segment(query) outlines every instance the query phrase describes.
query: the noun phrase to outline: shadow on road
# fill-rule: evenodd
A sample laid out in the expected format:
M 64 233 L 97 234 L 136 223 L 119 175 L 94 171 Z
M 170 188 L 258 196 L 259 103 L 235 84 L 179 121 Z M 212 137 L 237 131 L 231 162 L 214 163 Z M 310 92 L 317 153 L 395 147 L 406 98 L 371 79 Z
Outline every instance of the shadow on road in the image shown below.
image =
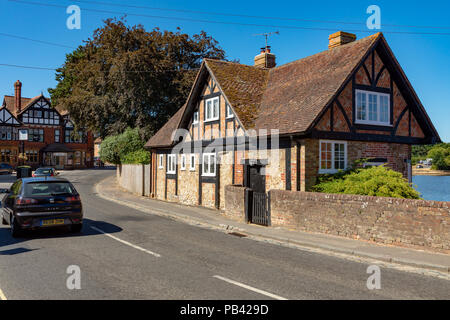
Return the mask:
M 35 239 L 65 238 L 74 237 L 82 237 L 103 234 L 91 228 L 93 226 L 101 230 L 105 233 L 109 234 L 121 232 L 122 228 L 110 223 L 103 221 L 97 221 L 89 219 L 83 219 L 83 228 L 81 233 L 72 233 L 67 226 L 43 229 L 31 230 L 24 232 L 22 236 L 18 238 L 13 238 L 11 235 L 10 228 L 7 226 L 0 228 L 0 247 L 21 243 Z M 14 251 L 4 250 L 6 251 L 0 251 L 0 255 L 4 255 L 20 253 Z M 12 250 L 18 250 L 17 248 Z

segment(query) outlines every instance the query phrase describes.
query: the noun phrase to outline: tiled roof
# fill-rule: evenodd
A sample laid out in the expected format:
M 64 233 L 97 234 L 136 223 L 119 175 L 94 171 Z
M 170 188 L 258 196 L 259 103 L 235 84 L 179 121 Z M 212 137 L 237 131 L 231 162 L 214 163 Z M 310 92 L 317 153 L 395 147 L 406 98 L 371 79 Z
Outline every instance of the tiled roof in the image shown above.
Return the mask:
M 217 81 L 219 86 L 223 92 L 245 128 L 253 128 L 267 83 L 269 74 L 269 70 L 241 64 L 237 63 L 220 61 L 209 59 L 205 59 L 206 66 L 211 70 L 213 76 Z
M 5 95 L 4 98 L 3 104 L 10 112 L 16 116 L 17 116 L 17 114 L 15 108 L 15 98 L 16 97 L 12 96 Z M 31 98 L 26 98 L 22 97 L 21 99 L 21 103 L 22 109 L 22 111 L 27 104 L 33 99 Z
M 174 131 L 178 128 L 183 114 L 186 107 L 186 103 L 178 110 L 160 130 L 149 139 L 145 145 L 145 147 L 161 147 L 168 146 L 172 145 L 172 135 Z
M 348 44 L 344 45 L 274 68 L 269 71 L 269 79 L 254 125 L 254 129 L 278 129 L 280 134 L 305 132 L 344 83 L 375 41 L 382 34 L 376 34 Z
M 237 115 L 245 129 L 278 129 L 281 134 L 305 132 L 351 75 L 353 71 L 378 38 L 382 37 L 381 32 L 377 34 L 277 67 L 269 69 L 210 59 L 205 59 L 205 65 L 215 79 Z M 186 104 L 147 142 L 146 147 L 157 147 L 168 146 L 172 144 L 171 137 L 173 130 L 179 127 Z

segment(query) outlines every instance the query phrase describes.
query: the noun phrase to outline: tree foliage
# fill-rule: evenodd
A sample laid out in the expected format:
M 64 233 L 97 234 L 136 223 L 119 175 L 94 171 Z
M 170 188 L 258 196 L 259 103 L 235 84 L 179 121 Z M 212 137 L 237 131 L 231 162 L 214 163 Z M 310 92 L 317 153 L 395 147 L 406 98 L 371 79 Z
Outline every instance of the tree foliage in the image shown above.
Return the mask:
M 128 26 L 123 19 L 105 19 L 104 26 L 94 31 L 93 36 L 71 53 L 67 54 L 65 64 L 56 73 L 57 87 L 49 90 L 54 105 L 58 108 L 68 110 L 72 118 L 77 125 L 97 132 L 103 137 L 120 133 L 128 127 L 139 128 L 142 136 L 147 139 L 167 121 L 184 102 L 191 87 L 194 78 L 203 58 L 224 59 L 225 54 L 216 41 L 204 32 L 190 36 L 180 32 L 160 31 L 157 27 L 148 33 L 142 25 Z
M 313 187 L 313 191 L 328 193 L 337 193 L 363 195 L 402 198 L 419 199 L 420 195 L 415 189 L 411 187 L 407 180 L 403 176 L 402 174 L 391 169 L 381 166 L 373 166 L 371 167 L 354 169 L 347 172 L 340 172 L 334 176 L 329 176 L 321 181 Z
M 432 167 L 433 169 L 442 170 L 450 170 L 450 143 L 446 144 L 440 144 L 430 149 L 427 155 L 428 158 L 432 158 Z
M 144 147 L 145 142 L 141 137 L 137 128 L 133 129 L 127 128 L 122 134 L 110 136 L 103 140 L 100 146 L 100 159 L 104 162 L 115 164 L 135 164 L 139 163 L 148 164 L 150 161 L 150 155 L 148 151 L 144 150 L 143 145 Z

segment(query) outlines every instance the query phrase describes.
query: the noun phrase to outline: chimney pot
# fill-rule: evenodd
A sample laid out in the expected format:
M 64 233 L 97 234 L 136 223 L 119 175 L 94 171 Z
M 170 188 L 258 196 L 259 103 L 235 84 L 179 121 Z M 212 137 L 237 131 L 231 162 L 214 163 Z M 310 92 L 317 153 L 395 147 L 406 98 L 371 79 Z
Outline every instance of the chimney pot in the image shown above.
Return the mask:
M 339 31 L 330 35 L 329 36 L 329 43 L 328 48 L 331 49 L 352 42 L 356 40 L 356 35 L 354 34 L 341 31 Z
M 22 83 L 18 80 L 14 83 L 15 93 L 15 107 L 16 113 L 20 113 L 21 111 L 21 91 Z
M 254 65 L 255 67 L 266 68 L 272 68 L 276 66 L 275 56 L 274 54 L 270 52 L 270 47 L 268 46 L 265 48 L 261 48 L 261 53 L 254 57 Z

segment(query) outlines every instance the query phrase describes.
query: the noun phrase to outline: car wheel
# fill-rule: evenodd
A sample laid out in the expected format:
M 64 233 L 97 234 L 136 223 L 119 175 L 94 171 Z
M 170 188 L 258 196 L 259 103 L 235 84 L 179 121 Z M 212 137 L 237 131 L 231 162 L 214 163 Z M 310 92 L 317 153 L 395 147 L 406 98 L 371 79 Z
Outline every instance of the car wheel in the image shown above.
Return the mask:
M 12 237 L 16 238 L 18 237 L 22 234 L 21 230 L 22 231 L 13 217 L 11 223 L 11 233 Z
M 80 233 L 82 229 L 82 226 L 84 225 L 80 224 L 73 224 L 75 225 L 71 225 L 71 232 L 76 233 Z

